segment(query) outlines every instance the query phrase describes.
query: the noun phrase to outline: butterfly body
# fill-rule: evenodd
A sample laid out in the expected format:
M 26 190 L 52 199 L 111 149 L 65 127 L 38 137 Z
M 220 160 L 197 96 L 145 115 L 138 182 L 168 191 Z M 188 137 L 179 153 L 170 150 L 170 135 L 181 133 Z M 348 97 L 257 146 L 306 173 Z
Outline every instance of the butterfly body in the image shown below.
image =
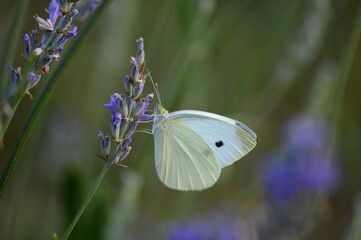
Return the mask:
M 161 106 L 157 105 L 155 110 L 153 126 L 153 130 L 155 145 L 155 160 L 157 172 L 160 179 L 165 185 L 173 189 L 188 191 L 193 190 L 203 190 L 213 185 L 219 177 L 222 168 L 231 164 L 238 160 L 252 150 L 256 144 L 256 134 L 244 124 L 232 119 L 219 115 L 202 111 L 188 110 L 178 111 L 170 113 Z

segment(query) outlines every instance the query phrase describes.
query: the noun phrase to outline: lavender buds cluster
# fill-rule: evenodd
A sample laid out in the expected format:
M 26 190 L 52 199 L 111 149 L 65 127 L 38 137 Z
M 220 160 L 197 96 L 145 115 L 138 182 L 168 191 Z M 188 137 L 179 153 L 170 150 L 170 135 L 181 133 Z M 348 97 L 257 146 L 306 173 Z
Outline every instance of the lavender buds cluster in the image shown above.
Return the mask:
M 153 98 L 154 94 L 152 93 L 144 97 L 142 95 L 144 85 L 149 73 L 145 73 L 145 63 L 144 42 L 142 38 L 137 39 L 138 49 L 135 57 L 131 57 L 130 61 L 132 65 L 132 69 L 130 75 L 125 76 L 124 81 L 124 87 L 126 94 L 115 93 L 111 95 L 110 103 L 104 105 L 104 108 L 109 108 L 111 116 L 110 124 L 112 140 L 116 145 L 115 150 L 111 152 L 111 140 L 109 136 L 105 136 L 101 131 L 98 131 L 98 135 L 101 140 L 101 146 L 102 154 L 100 157 L 105 160 L 107 164 L 121 166 L 120 162 L 127 157 L 131 149 L 130 144 L 132 140 L 131 136 L 135 131 L 139 123 L 143 121 L 147 121 L 152 119 L 152 116 L 146 114 L 149 105 L 149 101 Z
M 38 30 L 32 30 L 28 35 L 27 33 L 22 36 L 25 44 L 23 55 L 27 61 L 25 81 L 24 82 L 20 67 L 11 69 L 10 74 L 10 78 L 13 87 L 9 95 L 10 96 L 17 94 L 20 88 L 20 94 L 32 95 L 28 92 L 39 82 L 41 75 L 50 71 L 50 65 L 52 61 L 60 61 L 60 54 L 63 50 L 64 46 L 68 39 L 75 37 L 77 33 L 77 26 L 72 27 L 71 24 L 74 17 L 78 14 L 78 10 L 73 8 L 73 3 L 79 0 L 52 0 L 46 10 L 50 17 L 46 20 L 35 14 L 34 18 L 39 25 L 39 29 L 43 32 L 43 34 L 38 42 Z

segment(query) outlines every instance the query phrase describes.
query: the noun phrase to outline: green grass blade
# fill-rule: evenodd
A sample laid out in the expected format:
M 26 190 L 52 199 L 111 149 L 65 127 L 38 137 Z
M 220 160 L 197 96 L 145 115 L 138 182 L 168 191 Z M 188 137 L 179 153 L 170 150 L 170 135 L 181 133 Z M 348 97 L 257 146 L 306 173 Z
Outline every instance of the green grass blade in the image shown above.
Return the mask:
M 360 42 L 361 36 L 361 4 L 360 2 L 354 25 L 350 38 L 349 42 L 347 45 L 341 60 L 338 77 L 337 81 L 338 81 L 336 89 L 337 89 L 334 99 L 334 107 L 331 113 L 331 119 L 335 126 L 337 126 L 340 116 L 342 102 L 345 91 L 349 77 L 353 61 L 358 47 Z
M 44 107 L 52 92 L 58 80 L 64 69 L 69 62 L 83 43 L 93 27 L 106 8 L 113 0 L 104 0 L 90 17 L 89 17 L 78 36 L 65 54 L 63 59 L 57 66 L 50 77 L 48 82 L 42 91 L 39 97 L 35 103 L 28 117 L 18 138 L 14 148 L 9 158 L 4 171 L 1 176 L 0 183 L 0 197 L 1 197 L 5 189 L 17 162 L 27 137 L 33 125 L 39 114 Z

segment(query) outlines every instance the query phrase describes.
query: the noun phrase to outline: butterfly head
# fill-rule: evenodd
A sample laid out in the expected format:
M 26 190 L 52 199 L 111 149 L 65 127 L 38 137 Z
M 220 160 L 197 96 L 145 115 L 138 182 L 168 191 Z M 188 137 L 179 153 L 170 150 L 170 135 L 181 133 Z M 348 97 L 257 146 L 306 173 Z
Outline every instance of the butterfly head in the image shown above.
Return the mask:
M 158 104 L 157 104 L 154 111 L 156 114 L 156 115 L 160 115 L 166 117 L 170 114 L 168 112 L 162 105 Z

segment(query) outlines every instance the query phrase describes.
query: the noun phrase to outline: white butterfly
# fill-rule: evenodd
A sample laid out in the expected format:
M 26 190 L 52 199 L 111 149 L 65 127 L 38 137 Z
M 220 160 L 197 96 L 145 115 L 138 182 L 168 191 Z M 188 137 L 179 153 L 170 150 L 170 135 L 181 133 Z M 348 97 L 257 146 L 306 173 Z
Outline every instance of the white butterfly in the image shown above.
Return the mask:
M 163 183 L 170 188 L 185 191 L 206 189 L 214 184 L 220 176 L 221 169 L 233 163 L 243 157 L 255 147 L 256 143 L 256 134 L 244 124 L 232 119 L 212 113 L 190 110 L 178 111 L 170 113 L 160 105 L 156 105 L 152 131 L 154 135 L 155 151 L 155 163 L 158 176 Z

